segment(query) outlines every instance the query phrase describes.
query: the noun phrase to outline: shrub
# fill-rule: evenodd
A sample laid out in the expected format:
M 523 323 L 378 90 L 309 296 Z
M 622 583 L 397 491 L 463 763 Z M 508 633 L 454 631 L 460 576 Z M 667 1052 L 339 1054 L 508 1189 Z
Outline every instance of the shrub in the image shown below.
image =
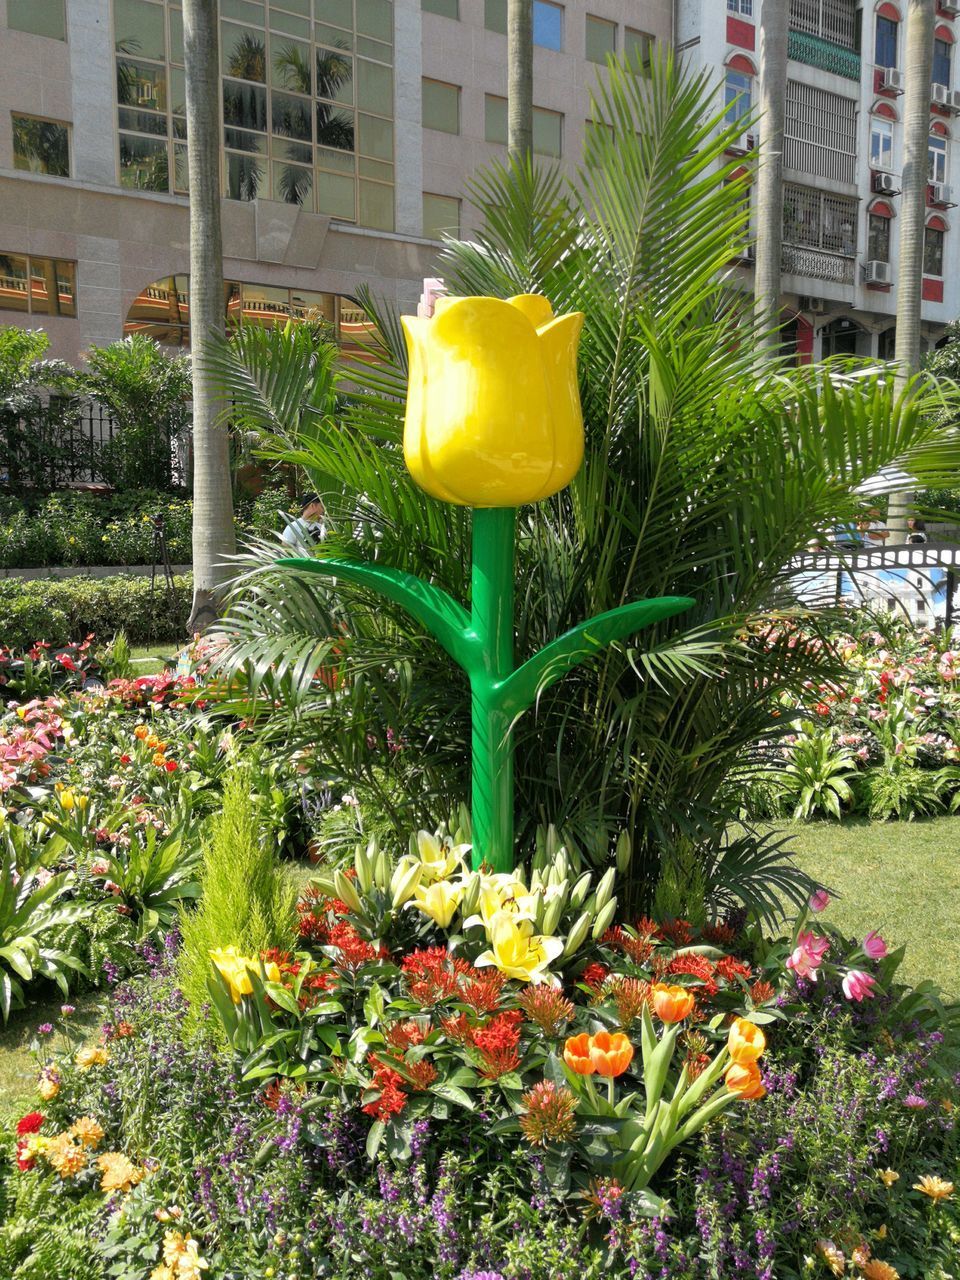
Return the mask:
M 294 890 L 278 868 L 275 841 L 265 839 L 259 812 L 251 794 L 251 775 L 245 767 L 233 769 L 225 782 L 222 807 L 203 852 L 200 880 L 203 900 L 196 912 L 183 916 L 183 948 L 180 971 L 182 990 L 196 1011 L 208 1000 L 207 982 L 211 967 L 210 951 L 234 945 L 245 954 L 256 954 L 273 947 L 290 945 L 294 937 Z
M 149 564 L 153 560 L 155 517 L 163 518 L 169 557 L 174 564 L 191 560 L 192 501 L 140 489 L 112 495 L 63 492 L 48 494 L 38 499 L 0 498 L 0 566 L 7 568 L 108 564 Z
M 128 575 L 99 579 L 80 578 L 54 581 L 26 581 L 10 579 L 0 582 L 0 611 L 4 619 L 4 642 L 12 648 L 27 648 L 40 639 L 55 645 L 67 644 L 74 637 L 92 634 L 106 638 L 123 629 L 131 643 L 138 644 L 159 640 L 172 641 L 185 636 L 192 597 L 192 575 L 177 576 L 171 592 L 160 577 L 152 592 L 150 578 Z

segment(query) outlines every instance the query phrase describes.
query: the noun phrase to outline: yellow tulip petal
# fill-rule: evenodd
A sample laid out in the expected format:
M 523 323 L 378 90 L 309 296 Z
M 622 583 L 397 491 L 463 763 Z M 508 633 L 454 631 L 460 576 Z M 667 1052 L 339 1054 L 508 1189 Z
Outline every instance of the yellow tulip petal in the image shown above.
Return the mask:
M 534 294 L 515 295 L 508 299 L 509 304 L 524 314 L 535 328 L 539 328 L 550 323 L 554 317 L 554 313 L 550 301 L 542 295 Z
M 583 313 L 572 313 L 558 318 L 538 331 L 542 359 L 550 395 L 554 433 L 554 453 L 552 470 L 540 498 L 547 497 L 567 486 L 578 472 L 583 459 L 584 437 L 577 373 L 577 352 L 584 319 Z

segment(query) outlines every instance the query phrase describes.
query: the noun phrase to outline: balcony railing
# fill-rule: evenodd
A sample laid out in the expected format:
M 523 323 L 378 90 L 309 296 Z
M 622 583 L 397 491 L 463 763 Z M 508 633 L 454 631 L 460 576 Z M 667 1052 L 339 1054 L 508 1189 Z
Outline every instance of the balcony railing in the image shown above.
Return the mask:
M 794 60 L 858 82 L 861 76 L 861 58 L 857 53 L 823 38 L 791 29 L 788 36 L 788 57 Z
M 789 27 L 798 32 L 819 37 L 850 50 L 855 50 L 857 46 L 857 21 L 855 0 L 790 0 Z
M 782 248 L 781 269 L 783 273 L 840 284 L 850 284 L 854 283 L 855 258 L 820 250 L 784 244 Z

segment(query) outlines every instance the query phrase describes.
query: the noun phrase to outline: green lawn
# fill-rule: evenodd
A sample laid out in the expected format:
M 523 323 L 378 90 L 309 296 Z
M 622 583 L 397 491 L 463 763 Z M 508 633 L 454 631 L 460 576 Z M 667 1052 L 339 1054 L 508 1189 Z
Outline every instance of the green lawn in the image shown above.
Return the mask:
M 130 655 L 134 670 L 136 676 L 156 674 L 163 670 L 166 662 L 175 656 L 175 651 L 179 646 L 172 643 L 158 643 L 148 646 L 131 646 Z
M 781 831 L 792 835 L 800 866 L 837 893 L 837 898 L 822 917 L 848 933 L 862 936 L 870 929 L 877 929 L 893 946 L 908 946 L 901 975 L 915 982 L 927 977 L 936 981 L 947 997 L 960 1000 L 960 817 L 943 817 L 921 822 L 872 823 L 866 820 L 845 820 L 841 826 L 826 821 L 803 825 L 782 824 Z
M 39 1101 L 35 1089 L 38 1061 L 30 1048 L 31 1041 L 35 1039 L 37 1027 L 46 1023 L 62 1025 L 60 1009 L 65 1000 L 57 993 L 43 1001 L 13 1013 L 6 1027 L 0 1026 L 0 1126 L 6 1127 L 11 1119 L 37 1106 Z M 104 997 L 99 993 L 89 993 L 82 996 L 71 996 L 69 1002 L 77 1008 L 70 1020 L 76 1031 L 90 1035 L 102 1021 L 100 1005 Z M 57 1049 L 64 1047 L 59 1034 L 51 1038 Z

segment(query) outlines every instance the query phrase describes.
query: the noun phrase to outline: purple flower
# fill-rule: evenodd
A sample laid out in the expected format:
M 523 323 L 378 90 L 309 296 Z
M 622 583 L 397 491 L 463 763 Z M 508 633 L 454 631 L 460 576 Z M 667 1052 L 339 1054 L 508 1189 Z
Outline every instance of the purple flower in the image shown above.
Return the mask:
M 53 1025 L 50 1023 L 43 1023 L 38 1026 L 37 1031 L 38 1035 L 48 1035 L 52 1033 L 54 1029 Z
M 63 1004 L 60 1009 L 62 1017 L 70 1017 L 75 1011 L 75 1006 L 68 1004 Z

